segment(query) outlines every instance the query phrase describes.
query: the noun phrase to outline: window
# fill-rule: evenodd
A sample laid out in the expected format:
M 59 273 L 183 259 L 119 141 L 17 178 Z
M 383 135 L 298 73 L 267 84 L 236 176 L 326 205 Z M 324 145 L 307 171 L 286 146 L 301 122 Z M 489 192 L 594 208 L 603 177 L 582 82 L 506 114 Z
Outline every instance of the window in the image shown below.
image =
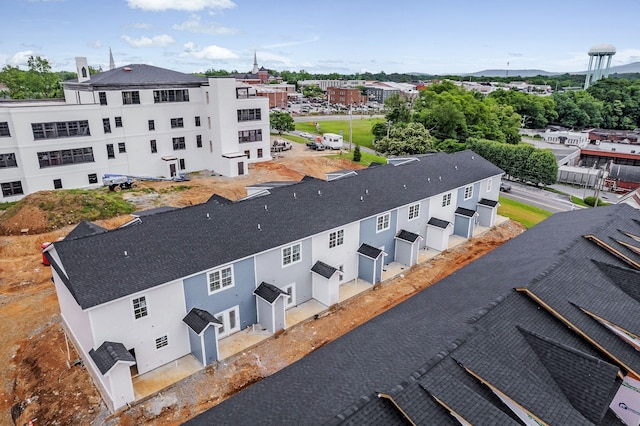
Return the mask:
M 173 149 L 176 150 L 181 150 L 186 149 L 185 138 L 183 137 L 176 137 L 172 139 L 173 145 Z
M 472 198 L 473 194 L 473 185 L 469 185 L 464 188 L 464 200 L 468 200 L 468 199 Z
M 253 108 L 255 109 L 241 109 L 237 110 L 237 118 L 238 122 L 246 121 L 250 121 L 261 120 L 261 109 L 257 108 Z
M 155 130 L 155 124 L 154 120 L 148 120 L 148 127 L 149 131 L 151 131 Z
M 376 218 L 376 232 L 380 232 L 390 228 L 390 213 L 386 213 L 386 214 L 381 215 Z
M 442 207 L 445 207 L 450 205 L 451 203 L 451 193 L 450 193 L 443 195 L 442 203 Z
M 145 296 L 141 296 L 143 297 L 136 298 L 132 300 L 133 305 L 134 315 L 135 319 L 139 319 L 148 315 L 147 305 Z
M 32 123 L 32 130 L 34 139 L 50 139 L 66 137 L 86 136 L 90 135 L 88 120 L 83 120 L 81 121 L 60 122 L 38 123 Z
M 0 122 L 0 136 L 8 137 L 10 136 L 9 125 L 8 127 L 8 122 Z
M 97 174 L 93 173 L 94 174 L 89 174 L 88 177 L 89 184 L 97 184 L 98 182 Z
M 228 266 L 211 272 L 208 275 L 209 294 L 211 294 L 227 288 L 233 287 L 234 285 L 232 266 Z
M 218 337 L 220 338 L 225 337 L 231 334 L 240 330 L 239 306 L 236 306 L 232 308 L 214 315 L 223 325 L 218 327 Z
M 248 87 L 245 87 L 241 88 L 236 88 L 236 98 L 239 99 L 245 99 L 249 98 L 249 89 Z
M 108 160 L 109 159 L 111 159 L 115 158 L 115 155 L 114 148 L 113 144 L 106 144 Z
M 160 349 L 164 347 L 168 346 L 168 336 L 166 335 L 163 336 L 155 339 L 155 343 L 156 349 Z
M 196 144 L 197 148 L 202 148 L 202 135 L 196 135 Z
M 40 152 L 37 153 L 40 168 L 82 163 L 94 162 L 93 152 L 91 147 L 87 147 L 85 148 L 81 148 L 61 150 L 54 151 Z
M 492 178 L 489 178 L 487 182 L 487 192 L 490 192 L 492 190 L 492 186 L 493 180 Z
M 263 156 L 263 150 L 262 148 L 258 148 L 257 151 L 257 156 L 258 158 L 262 158 Z
M 151 153 L 157 153 L 157 145 L 156 140 L 150 140 L 150 145 Z
M 115 117 L 115 127 L 118 128 L 122 127 L 123 126 L 122 121 L 122 117 Z
M 247 159 L 250 159 L 250 150 L 245 150 L 244 153 L 247 157 Z
M 53 182 L 54 189 L 62 189 L 62 183 L 61 179 L 54 179 Z
M 107 105 L 107 101 L 106 92 L 99 92 L 99 99 L 100 105 Z
M 258 129 L 254 130 L 250 130 L 238 131 L 238 137 L 239 143 L 253 142 L 258 141 L 262 141 L 262 131 L 261 129 Z
M 409 206 L 408 217 L 409 220 L 411 220 L 419 217 L 420 205 L 421 204 L 416 204 Z
M 333 248 L 339 245 L 342 245 L 344 241 L 344 230 L 337 230 L 339 231 L 331 232 L 329 235 L 329 248 Z
M 13 182 L 7 182 L 0 184 L 0 186 L 2 190 L 3 196 L 7 197 L 8 196 L 18 195 L 23 194 L 23 190 L 22 188 L 21 181 L 15 181 Z
M 196 127 L 200 127 L 201 125 L 201 120 L 200 116 L 195 116 L 195 125 Z
M 154 90 L 153 94 L 154 98 L 154 103 L 175 102 L 189 102 L 189 93 L 188 89 L 179 89 L 177 90 Z
M 179 161 L 179 166 L 180 170 L 185 170 L 186 166 L 185 168 L 185 160 L 184 158 L 180 158 Z
M 282 248 L 282 265 L 285 266 L 299 262 L 301 259 L 301 243 L 296 244 Z
M 123 90 L 122 95 L 123 104 L 127 105 L 128 104 L 140 104 L 139 92 L 137 91 L 124 91 Z
M 171 121 L 171 128 L 182 128 L 184 127 L 183 118 L 172 118 Z
M 13 153 L 9 153 L 5 154 L 0 154 L 0 168 L 15 167 L 17 167 L 17 163 L 15 154 Z
M 103 129 L 105 134 L 107 133 L 111 133 L 110 119 L 108 118 L 103 118 Z
M 119 144 L 118 142 L 118 147 L 119 153 L 126 153 L 126 147 L 125 142 L 120 142 Z

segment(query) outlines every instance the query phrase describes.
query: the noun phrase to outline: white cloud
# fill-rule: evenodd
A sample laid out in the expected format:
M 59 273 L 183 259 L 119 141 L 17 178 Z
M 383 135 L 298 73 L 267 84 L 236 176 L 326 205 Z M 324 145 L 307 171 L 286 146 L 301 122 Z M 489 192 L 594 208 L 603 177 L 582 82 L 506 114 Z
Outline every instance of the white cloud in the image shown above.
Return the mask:
M 87 43 L 88 46 L 94 48 L 101 48 L 103 47 L 103 43 L 99 40 L 95 40 Z
M 200 48 L 190 41 L 184 45 L 184 51 L 179 55 L 182 57 L 189 57 L 197 59 L 207 59 L 211 60 L 228 59 L 235 59 L 239 57 L 229 49 L 213 45 L 207 46 Z
M 175 42 L 175 41 L 171 36 L 167 35 L 162 35 L 154 36 L 150 38 L 144 36 L 136 39 L 126 35 L 121 36 L 121 38 L 133 47 L 164 47 L 169 45 Z
M 212 35 L 227 34 L 231 34 L 237 32 L 235 29 L 221 26 L 212 22 L 202 22 L 199 15 L 194 14 L 189 17 L 188 20 L 180 24 L 174 24 L 172 28 L 176 30 L 187 31 L 193 33 L 200 33 Z
M 28 51 L 24 51 L 18 52 L 11 57 L 7 59 L 6 63 L 9 65 L 16 66 L 27 66 L 28 64 L 28 59 L 30 56 L 34 56 L 34 55 L 33 51 L 29 50 Z
M 215 12 L 219 10 L 232 9 L 237 5 L 232 0 L 128 0 L 128 6 L 133 9 L 137 8 L 140 9 L 150 11 L 176 10 L 193 12 L 201 10 L 208 9 Z

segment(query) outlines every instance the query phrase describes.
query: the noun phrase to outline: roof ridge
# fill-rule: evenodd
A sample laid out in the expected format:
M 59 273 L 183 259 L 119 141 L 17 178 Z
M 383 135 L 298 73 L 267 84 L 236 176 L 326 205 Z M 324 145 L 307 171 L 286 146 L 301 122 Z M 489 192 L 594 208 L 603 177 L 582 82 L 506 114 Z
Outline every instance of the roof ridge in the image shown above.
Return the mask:
M 480 319 L 486 315 L 493 309 L 509 297 L 514 294 L 512 291 L 500 296 L 491 302 L 486 306 L 478 311 L 475 315 L 471 317 L 466 321 L 468 324 L 472 324 L 477 323 Z

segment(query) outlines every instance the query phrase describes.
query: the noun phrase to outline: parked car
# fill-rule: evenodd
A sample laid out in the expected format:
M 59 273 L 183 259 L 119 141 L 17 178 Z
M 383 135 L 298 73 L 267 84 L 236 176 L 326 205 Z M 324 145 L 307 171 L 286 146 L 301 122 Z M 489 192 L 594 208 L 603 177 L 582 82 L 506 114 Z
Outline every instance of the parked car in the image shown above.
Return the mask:
M 326 148 L 322 143 L 315 141 L 313 142 L 311 142 L 307 143 L 307 145 L 310 149 L 315 150 L 322 151 L 326 149 Z
M 300 136 L 307 139 L 314 139 L 314 136 L 309 133 L 305 132 L 300 132 L 299 135 Z
M 500 184 L 500 191 L 505 192 L 509 192 L 511 191 L 511 187 L 508 183 L 502 182 Z

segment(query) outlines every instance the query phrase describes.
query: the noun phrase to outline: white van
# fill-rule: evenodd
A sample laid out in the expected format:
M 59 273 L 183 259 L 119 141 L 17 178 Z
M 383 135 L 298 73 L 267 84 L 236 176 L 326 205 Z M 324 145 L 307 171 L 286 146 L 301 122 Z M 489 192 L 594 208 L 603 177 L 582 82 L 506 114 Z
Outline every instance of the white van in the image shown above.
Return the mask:
M 332 133 L 324 133 L 322 139 L 322 144 L 326 147 L 332 149 L 343 149 L 343 138 L 341 135 Z

